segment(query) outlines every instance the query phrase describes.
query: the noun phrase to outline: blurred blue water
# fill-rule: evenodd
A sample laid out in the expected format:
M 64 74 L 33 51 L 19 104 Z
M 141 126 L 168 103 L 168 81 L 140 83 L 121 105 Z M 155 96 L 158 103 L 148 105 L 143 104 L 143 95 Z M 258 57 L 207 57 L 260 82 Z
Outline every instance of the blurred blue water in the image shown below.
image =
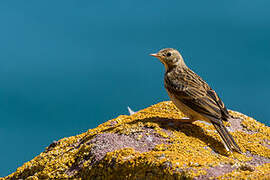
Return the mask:
M 187 64 L 207 81 L 220 95 L 228 108 L 236 110 L 251 116 L 264 123 L 270 125 L 269 103 L 270 97 L 269 93 L 270 87 L 269 79 L 270 63 L 270 16 L 269 9 L 270 1 L 264 0 L 253 1 L 249 0 L 229 0 L 225 2 L 208 1 L 134 1 L 126 0 L 106 2 L 74 1 L 0 1 L 0 51 L 0 116 L 1 120 L 0 133 L 1 146 L 0 151 L 0 177 L 8 174 L 43 151 L 52 141 L 81 133 L 121 114 L 127 114 L 127 105 L 131 106 L 134 110 L 138 110 L 161 101 L 169 100 L 163 86 L 163 67 L 159 61 L 147 55 L 157 51 L 161 48 L 172 47 L 180 50 Z

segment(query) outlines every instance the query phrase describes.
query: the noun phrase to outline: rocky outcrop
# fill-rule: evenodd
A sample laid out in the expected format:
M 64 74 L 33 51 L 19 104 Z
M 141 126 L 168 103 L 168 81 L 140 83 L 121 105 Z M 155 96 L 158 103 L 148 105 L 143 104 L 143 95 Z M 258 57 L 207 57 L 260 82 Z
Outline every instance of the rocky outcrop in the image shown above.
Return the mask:
M 237 112 L 229 111 L 236 119 L 226 124 L 226 125 L 242 150 L 243 154 L 227 152 L 224 147 L 219 136 L 212 125 L 204 122 L 198 121 L 192 124 L 180 123 L 178 119 L 184 117 L 184 114 L 176 109 L 172 102 L 162 102 L 140 111 L 130 116 L 122 115 L 114 119 L 108 121 L 82 134 L 53 142 L 46 150 L 32 160 L 26 163 L 15 172 L 3 179 L 201 179 L 220 178 L 228 179 L 232 178 L 239 179 L 270 179 L 270 128 L 259 122 L 249 117 Z

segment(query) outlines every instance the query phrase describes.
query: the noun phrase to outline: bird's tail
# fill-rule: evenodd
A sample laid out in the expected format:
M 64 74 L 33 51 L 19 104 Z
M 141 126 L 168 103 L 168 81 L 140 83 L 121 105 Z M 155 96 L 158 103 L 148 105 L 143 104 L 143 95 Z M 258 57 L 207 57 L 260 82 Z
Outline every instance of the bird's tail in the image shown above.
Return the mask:
M 219 134 L 220 135 L 224 145 L 227 151 L 231 151 L 232 152 L 234 150 L 238 152 L 238 153 L 242 153 L 241 149 L 239 147 L 234 140 L 232 136 L 228 131 L 224 125 L 222 124 L 218 124 L 214 122 L 212 123 Z

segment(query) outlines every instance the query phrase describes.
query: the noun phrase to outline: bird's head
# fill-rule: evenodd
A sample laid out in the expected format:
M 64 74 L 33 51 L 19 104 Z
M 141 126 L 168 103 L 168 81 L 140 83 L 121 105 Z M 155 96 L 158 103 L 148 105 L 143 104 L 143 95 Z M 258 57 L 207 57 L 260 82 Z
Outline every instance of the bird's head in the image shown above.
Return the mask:
M 150 54 L 150 55 L 158 58 L 164 65 L 167 71 L 169 69 L 177 66 L 184 67 L 186 66 L 183 59 L 181 55 L 177 50 L 170 48 L 166 48 L 159 51 L 159 52 L 154 54 Z

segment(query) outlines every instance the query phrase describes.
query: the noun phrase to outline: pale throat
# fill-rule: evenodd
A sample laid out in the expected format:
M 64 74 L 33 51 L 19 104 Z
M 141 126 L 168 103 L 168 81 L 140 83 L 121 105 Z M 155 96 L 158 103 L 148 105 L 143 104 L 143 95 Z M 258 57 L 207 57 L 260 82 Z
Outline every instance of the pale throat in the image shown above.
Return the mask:
M 183 59 L 181 58 L 179 59 L 175 59 L 174 63 L 168 64 L 161 62 L 164 64 L 165 68 L 166 71 L 170 71 L 172 69 L 177 68 L 175 67 L 180 68 L 186 68 L 187 67 Z

